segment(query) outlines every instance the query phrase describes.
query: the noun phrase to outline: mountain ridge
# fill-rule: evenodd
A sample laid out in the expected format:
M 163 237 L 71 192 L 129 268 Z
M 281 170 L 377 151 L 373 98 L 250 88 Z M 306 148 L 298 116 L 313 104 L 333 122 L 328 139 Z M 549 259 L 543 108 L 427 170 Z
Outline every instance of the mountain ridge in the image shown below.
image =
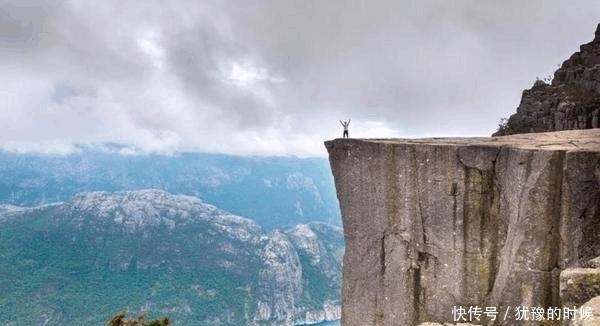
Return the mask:
M 28 208 L 0 204 L 0 237 L 5 239 L 0 245 L 0 275 L 4 281 L 0 281 L 0 305 L 11 308 L 0 316 L 1 324 L 98 325 L 109 318 L 110 314 L 122 309 L 132 313 L 145 311 L 152 315 L 166 314 L 179 325 L 285 325 L 310 323 L 339 318 L 339 292 L 343 235 L 340 228 L 323 223 L 303 224 L 288 230 L 266 230 L 250 219 L 229 213 L 192 196 L 176 195 L 158 189 L 106 192 L 87 192 L 76 195 L 69 201 Z M 307 232 L 294 232 L 296 228 Z

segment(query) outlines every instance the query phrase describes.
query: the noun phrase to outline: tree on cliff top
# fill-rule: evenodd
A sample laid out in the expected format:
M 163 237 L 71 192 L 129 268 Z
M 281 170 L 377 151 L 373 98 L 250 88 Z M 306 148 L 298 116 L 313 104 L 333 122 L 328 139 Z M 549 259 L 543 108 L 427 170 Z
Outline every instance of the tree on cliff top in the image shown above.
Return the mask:
M 512 130 L 509 124 L 508 118 L 501 118 L 499 122 L 497 131 L 492 135 L 495 136 L 500 136 L 507 135 L 512 133 Z
M 158 319 L 153 321 L 145 321 L 144 315 L 140 315 L 137 319 L 130 319 L 126 318 L 125 312 L 120 312 L 112 318 L 106 326 L 174 326 L 167 317 L 162 319 Z

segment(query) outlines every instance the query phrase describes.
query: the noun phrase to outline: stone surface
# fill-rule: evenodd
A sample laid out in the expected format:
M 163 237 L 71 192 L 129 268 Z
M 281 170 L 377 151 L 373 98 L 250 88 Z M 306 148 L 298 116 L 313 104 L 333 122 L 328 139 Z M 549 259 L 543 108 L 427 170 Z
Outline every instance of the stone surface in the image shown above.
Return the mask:
M 580 306 L 592 298 L 600 295 L 600 268 L 571 268 L 563 270 L 560 274 L 560 297 L 563 305 L 568 307 L 575 306 Z
M 590 311 L 591 317 L 584 313 L 584 316 L 580 316 L 581 312 L 576 315 L 576 319 L 568 322 L 567 324 L 570 326 L 600 326 L 600 296 L 591 299 L 587 302 L 582 305 L 581 308 L 584 311 Z
M 453 323 L 452 310 L 455 306 L 496 307 L 500 312 L 511 306 L 560 306 L 558 284 L 560 271 L 568 267 L 577 267 L 600 254 L 600 129 L 480 138 L 378 139 L 338 139 L 326 142 L 343 219 L 346 244 L 343 274 L 342 325 L 347 326 L 388 325 L 417 325 L 424 322 Z M 509 318 L 497 325 L 517 325 Z
M 554 74 L 550 85 L 541 80 L 536 80 L 532 88 L 524 91 L 516 113 L 509 118 L 505 128 L 496 132 L 493 136 L 521 133 L 568 130 L 596 128 L 600 127 L 599 123 L 600 101 L 600 36 L 600 26 L 599 24 L 592 42 L 582 45 L 579 52 L 574 53 Z
M 600 256 L 598 257 L 597 257 L 588 261 L 583 267 L 592 268 L 600 268 Z

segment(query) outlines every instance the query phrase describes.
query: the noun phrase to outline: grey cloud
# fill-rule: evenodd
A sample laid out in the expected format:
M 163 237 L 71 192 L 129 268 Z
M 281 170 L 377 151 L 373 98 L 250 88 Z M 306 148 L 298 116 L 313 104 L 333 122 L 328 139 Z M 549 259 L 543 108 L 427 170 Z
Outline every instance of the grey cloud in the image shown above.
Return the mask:
M 114 17 L 101 15 L 96 8 L 83 8 L 70 6 L 68 2 L 29 1 L 12 2 L 2 5 L 0 10 L 3 24 L 10 24 L 13 36 L 7 35 L 0 42 L 2 48 L 10 48 L 12 51 L 2 51 L 1 56 L 26 64 L 35 65 L 41 72 L 55 74 L 63 70 L 73 75 L 82 74 L 88 79 L 106 81 L 118 79 L 131 79 L 144 77 L 145 68 L 148 64 L 135 47 L 134 37 L 130 32 L 127 20 L 113 21 Z M 116 12 L 116 7 L 107 12 L 110 15 Z M 17 30 L 21 36 L 16 35 Z
M 337 133 L 337 120 L 342 118 L 363 121 L 385 122 L 390 128 L 404 132 L 407 136 L 432 132 L 491 134 L 499 117 L 509 115 L 518 104 L 520 93 L 538 76 L 550 73 L 581 44 L 591 39 L 600 11 L 592 1 L 562 4 L 538 0 L 529 1 L 425 0 L 421 1 L 345 0 L 172 1 L 168 2 L 121 0 L 99 1 L 15 1 L 0 4 L 0 60 L 33 80 L 43 76 L 54 87 L 46 96 L 56 106 L 57 114 L 81 102 L 92 109 L 80 111 L 92 117 L 105 117 L 104 128 L 140 128 L 121 132 L 139 135 L 147 131 L 156 138 L 176 139 L 195 144 L 206 142 L 216 133 L 237 135 L 224 147 L 233 148 L 247 134 L 269 130 L 268 137 L 281 137 L 281 142 L 293 141 L 283 137 L 291 133 L 300 137 Z M 156 30 L 156 42 L 164 51 L 163 67 L 157 68 L 152 58 L 136 42 L 146 30 Z M 227 78 L 227 71 L 234 64 L 255 66 L 263 77 L 244 84 Z M 72 112 L 63 114 L 70 119 Z
M 40 40 L 40 35 L 43 31 L 45 20 L 53 8 L 46 3 L 41 1 L 24 0 L 19 2 L 14 2 L 0 4 L 0 45 L 5 48 L 17 49 L 30 48 L 38 44 Z
M 204 31 L 195 30 L 186 35 L 199 35 L 200 42 L 190 43 L 186 36 L 180 38 L 172 38 L 169 43 L 167 54 L 167 59 L 174 73 L 181 81 L 187 91 L 191 93 L 198 102 L 198 110 L 217 110 L 216 117 L 226 119 L 230 119 L 234 127 L 239 128 L 251 127 L 256 128 L 269 126 L 272 122 L 269 118 L 272 108 L 266 103 L 243 88 L 237 87 L 224 79 L 223 73 L 218 67 L 226 65 L 228 60 L 242 59 L 240 55 L 236 55 L 234 50 L 223 44 L 218 44 L 218 36 Z

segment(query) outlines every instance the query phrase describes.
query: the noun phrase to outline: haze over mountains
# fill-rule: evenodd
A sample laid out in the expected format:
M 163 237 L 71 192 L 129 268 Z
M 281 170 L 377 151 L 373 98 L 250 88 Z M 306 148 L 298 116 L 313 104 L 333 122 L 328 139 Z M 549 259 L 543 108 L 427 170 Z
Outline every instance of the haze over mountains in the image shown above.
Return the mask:
M 319 221 L 341 226 L 340 213 L 328 161 L 324 158 L 312 158 L 306 159 L 273 157 L 269 158 L 247 157 L 199 153 L 178 153 L 171 156 L 151 154 L 121 155 L 117 153 L 131 153 L 132 149 L 114 144 L 105 144 L 104 151 L 83 147 L 77 152 L 67 155 L 18 154 L 0 150 L 0 202 L 16 205 L 38 205 L 52 202 L 69 200 L 75 194 L 85 191 L 112 191 L 146 189 L 160 189 L 176 194 L 193 195 L 232 213 L 253 219 L 267 229 L 291 227 L 299 223 Z
M 65 156 L 0 153 L 0 251 L 0 325 L 100 325 L 121 309 L 133 314 L 143 311 L 150 317 L 168 316 L 178 325 L 291 325 L 338 319 L 340 315 L 340 290 L 342 258 L 344 247 L 343 234 L 339 224 L 339 210 L 326 160 L 287 158 L 248 158 L 220 155 L 188 153 L 170 156 L 152 155 L 126 155 L 87 150 Z M 250 220 L 238 212 L 247 212 L 255 218 Z

